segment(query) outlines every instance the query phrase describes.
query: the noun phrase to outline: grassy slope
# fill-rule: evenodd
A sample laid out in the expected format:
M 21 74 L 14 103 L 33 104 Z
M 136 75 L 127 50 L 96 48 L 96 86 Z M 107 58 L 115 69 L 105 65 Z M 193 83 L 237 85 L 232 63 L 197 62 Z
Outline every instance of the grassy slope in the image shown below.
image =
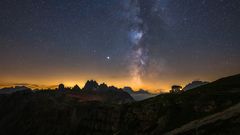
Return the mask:
M 196 134 L 200 135 L 219 134 L 229 134 L 233 135 L 234 134 L 239 135 L 240 133 L 240 131 L 238 130 L 240 126 L 240 103 L 223 111 L 206 117 L 202 119 L 195 120 L 172 131 L 165 134 L 163 135 L 179 135 Z
M 121 134 L 127 133 L 130 134 L 150 134 L 148 133 L 156 134 L 160 134 L 172 130 L 181 126 L 193 120 L 205 117 L 223 110 L 231 106 L 240 102 L 240 75 L 236 75 L 218 80 L 212 83 L 194 89 L 180 94 L 165 94 L 146 100 L 139 102 L 126 106 L 126 111 L 121 125 L 124 125 L 121 127 L 122 131 Z

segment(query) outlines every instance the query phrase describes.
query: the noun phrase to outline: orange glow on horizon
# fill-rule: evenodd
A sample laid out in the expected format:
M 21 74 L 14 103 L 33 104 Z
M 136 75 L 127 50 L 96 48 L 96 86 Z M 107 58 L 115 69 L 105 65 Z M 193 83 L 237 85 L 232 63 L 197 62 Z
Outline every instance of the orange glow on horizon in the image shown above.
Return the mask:
M 119 78 L 106 77 L 102 75 L 96 75 L 89 79 L 89 75 L 82 75 L 79 79 L 79 76 L 75 74 L 76 75 L 71 75 L 65 74 L 61 76 L 60 75 L 50 76 L 25 76 L 21 75 L 12 77 L 7 76 L 3 76 L 4 80 L 0 80 L 0 88 L 7 87 L 23 85 L 29 87 L 33 89 L 40 88 L 46 89 L 47 88 L 54 88 L 58 87 L 58 84 L 62 83 L 67 87 L 72 87 L 76 84 L 82 88 L 83 88 L 87 80 L 96 80 L 99 84 L 104 83 L 105 83 L 110 86 L 115 86 L 119 88 L 122 88 L 126 86 L 132 87 L 135 90 L 143 89 L 153 93 L 166 92 L 170 90 L 172 85 L 180 85 L 183 87 L 194 80 L 193 76 L 188 78 L 176 77 L 168 76 L 168 78 L 163 77 L 162 79 L 157 80 L 142 80 L 142 83 L 137 83 L 130 77 L 117 77 Z M 213 81 L 220 78 L 222 77 L 206 77 L 200 76 L 201 80 L 206 81 Z M 92 78 L 96 78 L 97 79 L 92 79 Z
M 80 80 L 76 81 L 72 80 L 65 81 L 62 79 L 63 80 L 59 81 L 54 80 L 46 82 L 44 81 L 37 81 L 39 82 L 31 81 L 25 81 L 29 83 L 21 83 L 21 82 L 17 80 L 13 83 L 2 83 L 0 84 L 0 88 L 7 87 L 11 87 L 21 85 L 23 85 L 33 89 L 45 89 L 49 88 L 53 89 L 58 87 L 58 84 L 62 83 L 67 87 L 74 87 L 72 86 L 77 85 L 82 88 L 83 88 L 85 84 L 88 79 L 86 81 Z M 109 86 L 114 86 L 120 88 L 126 87 L 127 86 L 132 87 L 133 90 L 137 90 L 142 89 L 150 91 L 148 92 L 156 93 L 163 92 L 167 92 L 171 86 L 167 84 L 163 85 L 161 83 L 161 87 L 158 88 L 157 89 L 155 85 L 140 83 L 142 84 L 136 83 L 135 83 L 132 81 L 118 81 L 104 80 L 96 79 L 96 80 L 99 84 L 104 83 L 105 83 Z

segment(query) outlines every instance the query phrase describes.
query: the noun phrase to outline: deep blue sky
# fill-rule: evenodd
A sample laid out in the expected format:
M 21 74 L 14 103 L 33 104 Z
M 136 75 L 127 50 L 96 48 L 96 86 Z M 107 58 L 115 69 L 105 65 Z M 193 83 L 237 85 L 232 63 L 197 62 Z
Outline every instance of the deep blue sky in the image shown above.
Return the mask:
M 207 80 L 213 80 L 223 76 L 239 73 L 240 65 L 240 1 L 236 0 L 120 0 L 13 0 L 0 0 L 0 65 L 1 84 L 12 83 L 24 83 L 52 85 L 62 82 L 70 85 L 77 83 L 81 85 L 88 79 L 96 79 L 101 82 L 105 82 L 119 86 L 129 85 L 138 88 L 142 87 L 153 89 L 165 89 L 169 88 L 171 84 L 184 84 L 196 79 Z

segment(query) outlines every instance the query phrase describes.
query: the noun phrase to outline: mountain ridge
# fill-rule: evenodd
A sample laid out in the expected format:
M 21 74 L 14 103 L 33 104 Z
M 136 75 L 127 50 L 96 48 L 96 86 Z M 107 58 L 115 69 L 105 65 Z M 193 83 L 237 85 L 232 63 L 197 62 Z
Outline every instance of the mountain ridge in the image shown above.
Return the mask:
M 119 104 L 115 102 L 100 102 L 95 100 L 80 102 L 78 98 L 72 97 L 69 92 L 47 91 L 40 91 L 28 93 L 17 93 L 0 95 L 0 122 L 0 134 L 22 134 L 29 135 L 33 134 L 40 135 L 44 134 L 59 135 L 91 134 L 114 135 L 112 134 L 124 135 L 129 134 L 134 135 L 145 134 L 154 135 L 170 133 L 192 122 L 192 121 L 204 119 L 218 114 L 219 113 L 227 111 L 231 113 L 231 108 L 239 104 L 240 102 L 240 75 L 220 79 L 206 85 L 195 88 L 191 90 L 180 93 L 165 93 L 142 101 Z M 207 135 L 214 135 L 216 128 L 224 124 L 217 121 L 207 126 L 201 127 L 201 132 L 197 134 L 204 135 L 204 133 L 210 133 Z M 180 132 L 189 135 L 195 134 L 194 129 L 190 128 L 188 132 Z M 225 122 L 232 123 L 235 116 L 223 120 Z M 231 131 L 231 127 L 227 126 L 222 130 Z M 235 119 L 235 123 L 240 123 L 240 119 Z M 234 130 L 233 133 L 239 133 L 239 131 Z M 94 91 L 86 91 L 90 93 Z M 226 135 L 225 131 L 222 135 Z

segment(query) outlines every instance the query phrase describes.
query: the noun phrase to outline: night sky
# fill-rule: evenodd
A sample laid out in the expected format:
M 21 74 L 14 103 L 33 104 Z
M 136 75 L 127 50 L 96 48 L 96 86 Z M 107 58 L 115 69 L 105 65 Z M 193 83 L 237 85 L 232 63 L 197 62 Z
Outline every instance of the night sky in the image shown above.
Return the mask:
M 8 85 L 18 85 L 22 84 L 43 87 L 48 87 L 63 83 L 68 86 L 73 86 L 75 83 L 81 86 L 89 79 L 94 79 L 100 82 L 105 82 L 110 85 L 114 85 L 119 87 L 130 86 L 136 89 L 141 88 L 150 89 L 151 91 L 168 90 L 172 84 L 176 84 L 183 85 L 194 80 L 212 81 L 221 77 L 235 74 L 240 72 L 240 0 L 0 0 L 0 84 L 2 87 Z

